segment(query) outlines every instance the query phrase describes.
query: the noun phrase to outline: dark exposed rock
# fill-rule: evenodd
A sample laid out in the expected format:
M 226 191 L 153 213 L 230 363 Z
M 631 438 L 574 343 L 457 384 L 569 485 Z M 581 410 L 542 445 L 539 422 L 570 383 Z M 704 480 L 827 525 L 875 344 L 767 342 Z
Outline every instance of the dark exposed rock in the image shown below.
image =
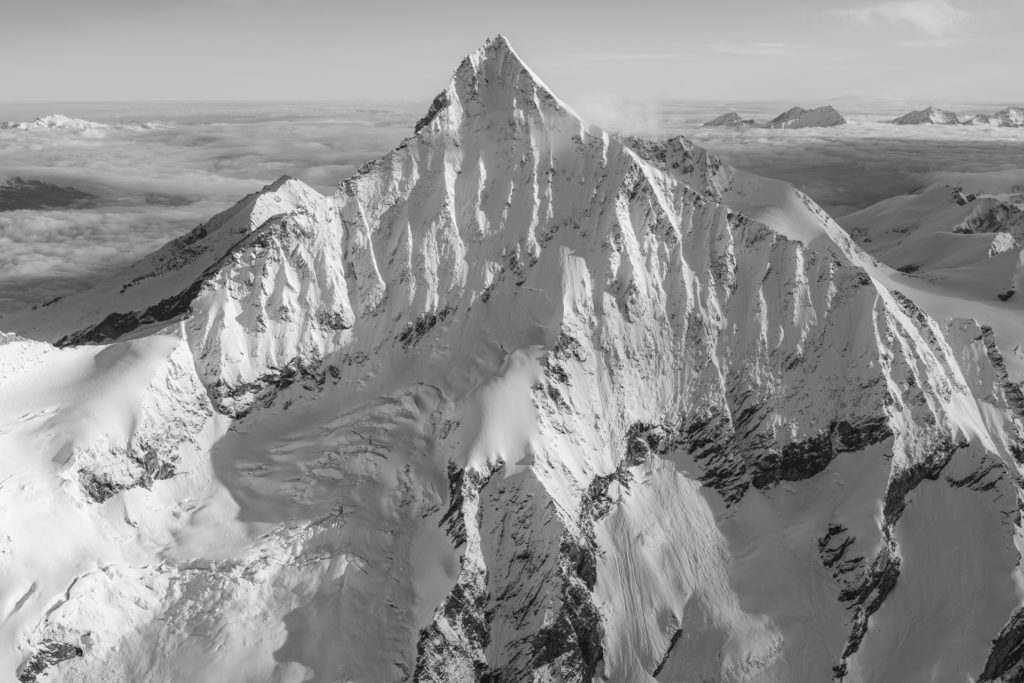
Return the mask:
M 1008 232 L 1012 234 L 1017 232 L 1014 228 L 1024 224 L 1024 211 L 1011 203 L 1005 202 L 995 202 L 990 205 L 980 206 L 967 218 L 952 229 L 954 233 L 968 234 L 983 233 Z M 975 199 L 974 195 L 970 195 L 966 198 L 971 202 Z
M 273 403 L 279 392 L 296 382 L 305 381 L 316 386 L 323 386 L 329 373 L 325 370 L 319 373 L 315 364 L 297 357 L 282 367 L 271 370 L 255 380 L 233 386 L 219 380 L 208 388 L 208 393 L 215 410 L 236 419 L 245 418 L 257 405 L 268 406 Z
M 84 493 L 92 500 L 98 503 L 102 503 L 126 488 L 122 485 L 114 482 L 108 478 L 82 469 L 78 471 L 80 485 Z
M 490 613 L 487 608 L 492 598 L 487 591 L 487 570 L 469 561 L 463 556 L 461 570 L 455 586 L 445 599 L 431 624 L 420 631 L 417 647 L 417 661 L 412 681 L 451 681 L 452 661 L 469 662 L 476 680 L 500 680 L 489 668 L 484 653 L 490 641 Z M 457 547 L 465 546 L 467 523 L 479 529 L 481 512 L 479 505 L 480 493 L 500 466 L 483 472 L 458 468 L 453 461 L 448 463 L 448 473 L 450 500 L 449 507 L 440 522 Z M 477 505 L 475 519 L 467 519 L 467 506 L 470 502 Z
M 865 561 L 862 556 L 846 557 L 848 550 L 855 540 L 849 533 L 848 529 L 841 524 L 833 522 L 829 525 L 826 535 L 818 540 L 818 550 L 824 566 L 832 571 L 834 577 L 838 579 L 848 573 L 855 571 Z
M 772 453 L 770 458 L 763 458 L 757 462 L 758 470 L 752 476 L 752 484 L 758 488 L 764 488 L 782 481 L 795 481 L 809 478 L 823 471 L 835 456 L 829 432 L 823 432 L 799 441 L 791 442 L 785 445 L 779 454 Z
M 934 480 L 938 478 L 956 451 L 968 444 L 963 441 L 954 441 L 946 435 L 936 435 L 931 444 L 923 446 L 913 465 L 902 469 L 894 469 L 890 476 L 883 507 L 883 545 L 859 584 L 842 590 L 840 594 L 840 600 L 850 604 L 854 611 L 851 630 L 840 661 L 832 668 L 836 680 L 844 680 L 848 672 L 847 661 L 850 656 L 857 652 L 867 631 L 869 618 L 877 611 L 896 585 L 899 577 L 901 562 L 895 537 L 895 526 L 906 507 L 908 494 L 926 479 Z
M 670 644 L 658 665 L 654 670 L 651 675 L 656 678 L 664 668 L 674 648 L 683 634 L 683 629 L 680 628 L 676 630 L 670 640 Z
M 841 453 L 860 451 L 870 446 L 884 441 L 893 435 L 884 416 L 878 416 L 852 424 L 844 420 L 831 422 L 827 430 L 798 441 L 789 442 L 779 452 L 771 451 L 753 464 L 752 484 L 758 488 L 765 488 L 783 481 L 797 481 L 810 478 L 825 470 L 832 460 Z
M 591 548 L 566 540 L 561 547 L 559 576 L 562 581 L 561 608 L 554 622 L 540 631 L 530 641 L 532 652 L 531 667 L 535 669 L 554 664 L 557 666 L 558 680 L 585 683 L 592 681 L 597 673 L 604 656 L 602 644 L 604 629 L 599 611 L 593 601 L 592 590 L 593 584 L 588 585 L 590 579 L 589 568 L 597 565 Z
M 164 299 L 140 313 L 132 311 L 127 313 L 113 312 L 96 325 L 63 337 L 56 342 L 55 346 L 62 347 L 91 343 L 103 343 L 117 338 L 134 330 L 142 325 L 170 320 L 187 312 L 192 302 L 198 295 L 205 280 L 201 278 L 184 290 L 175 295 Z
M 1018 608 L 993 642 L 993 646 L 980 677 L 979 682 L 999 681 L 1003 683 L 1024 683 L 1024 608 Z
M 564 361 L 572 358 L 580 362 L 584 362 L 588 359 L 586 353 L 579 341 L 570 335 L 564 332 L 560 332 L 554 348 L 552 352 L 555 358 Z
M 455 547 L 460 547 L 466 543 L 466 531 L 463 507 L 468 496 L 477 496 L 479 491 L 486 485 L 490 478 L 490 474 L 483 474 L 475 470 L 459 469 L 453 461 L 449 461 L 447 471 L 449 483 L 449 494 L 450 502 L 449 507 L 439 522 L 439 526 L 445 527 L 450 538 L 454 541 Z
M 724 411 L 710 411 L 702 415 L 696 415 L 685 421 L 675 438 L 674 446 L 691 453 L 701 470 L 700 480 L 702 484 L 718 492 L 728 505 L 736 504 L 743 497 L 750 485 L 750 479 L 746 464 L 740 454 L 735 442 L 732 422 L 728 413 Z
M 629 468 L 642 464 L 654 453 L 664 454 L 671 443 L 668 430 L 663 427 L 636 422 L 627 430 L 625 454 L 618 467 L 609 474 L 594 477 L 581 499 L 578 533 L 565 532 L 560 543 L 558 576 L 562 583 L 561 609 L 555 621 L 530 640 L 534 651 L 531 666 L 536 668 L 557 663 L 557 673 L 561 680 L 587 682 L 593 680 L 600 670 L 604 655 L 603 649 L 604 625 L 592 594 L 597 581 L 597 547 L 594 524 L 609 514 L 613 503 L 607 492 L 614 481 L 627 488 L 633 480 Z
M 1024 394 L 1019 385 L 1010 379 L 1004 359 L 996 344 L 994 331 L 990 326 L 982 325 L 981 330 L 986 354 L 997 376 L 1006 398 L 1008 404 L 1017 418 L 1024 419 Z
M 572 359 L 582 363 L 586 361 L 587 355 L 581 344 L 571 335 L 561 332 L 554 347 L 549 354 L 545 368 L 545 374 L 549 380 L 568 386 L 570 382 L 569 376 L 564 364 Z M 559 392 L 559 399 L 554 401 L 560 406 L 567 407 Z
M 442 110 L 444 110 L 450 103 L 447 91 L 442 91 L 433 100 L 426 114 L 415 124 L 414 133 L 418 133 L 432 122 Z
M 353 316 L 343 311 L 321 311 L 317 313 L 316 319 L 320 327 L 336 331 L 343 331 L 352 328 L 354 321 Z
M 933 480 L 937 479 L 957 449 L 966 446 L 965 442 L 957 443 L 946 437 L 939 437 L 923 456 L 909 467 L 897 470 L 892 473 L 886 491 L 883 512 L 885 523 L 890 527 L 895 525 L 905 508 L 908 494 L 926 479 Z
M 858 452 L 872 445 L 880 443 L 893 436 L 886 416 L 877 416 L 873 418 L 865 419 L 853 425 L 846 421 L 833 422 L 831 428 L 832 445 L 836 453 Z
M 579 533 L 565 532 L 560 543 L 558 576 L 562 583 L 561 609 L 555 621 L 543 629 L 530 641 L 533 652 L 531 666 L 537 668 L 557 663 L 557 670 L 561 681 L 592 681 L 599 671 L 604 655 L 603 648 L 604 626 L 592 594 L 597 581 L 597 546 L 594 528 L 596 522 L 609 514 L 613 502 L 607 494 L 613 481 L 628 488 L 633 478 L 628 469 L 643 463 L 653 452 L 663 452 L 669 441 L 665 428 L 637 422 L 627 431 L 625 455 L 619 465 L 611 474 L 594 477 L 580 501 Z
M 945 481 L 951 486 L 958 488 L 967 488 L 979 492 L 989 491 L 995 488 L 1003 478 L 1005 470 L 1001 462 L 994 459 L 988 458 L 985 465 L 960 478 L 946 476 Z
M 156 448 L 144 447 L 139 454 L 138 450 L 129 456 L 142 470 L 143 474 L 141 478 L 142 485 L 148 487 L 154 480 L 164 480 L 173 477 L 175 472 L 176 461 L 161 458 Z
M 414 322 L 407 323 L 405 327 L 398 337 L 398 341 L 407 349 L 414 345 L 436 325 L 440 322 L 442 322 L 455 310 L 449 306 L 438 311 L 424 313 L 418 316 Z
M 78 469 L 79 483 L 83 491 L 90 500 L 97 503 L 102 503 L 122 491 L 137 487 L 150 488 L 154 481 L 169 479 L 176 474 L 177 456 L 162 457 L 157 448 L 147 445 L 131 445 L 126 449 L 116 448 L 111 455 L 116 459 L 128 460 L 135 465 L 134 474 L 126 480 L 116 481 L 106 474 L 85 469 Z
M 18 680 L 22 683 L 33 683 L 37 680 L 37 676 L 52 666 L 68 660 L 84 656 L 83 648 L 73 644 L 51 640 L 42 642 L 38 648 L 20 670 L 18 674 Z
M 847 665 L 848 658 L 857 652 L 867 631 L 869 617 L 875 613 L 895 587 L 898 579 L 901 562 L 896 549 L 896 544 L 890 530 L 886 528 L 883 547 L 875 558 L 865 579 L 860 586 L 842 591 L 839 599 L 850 604 L 854 607 L 854 616 L 850 633 L 840 661 L 833 668 L 833 673 L 836 679 L 843 680 L 848 672 Z

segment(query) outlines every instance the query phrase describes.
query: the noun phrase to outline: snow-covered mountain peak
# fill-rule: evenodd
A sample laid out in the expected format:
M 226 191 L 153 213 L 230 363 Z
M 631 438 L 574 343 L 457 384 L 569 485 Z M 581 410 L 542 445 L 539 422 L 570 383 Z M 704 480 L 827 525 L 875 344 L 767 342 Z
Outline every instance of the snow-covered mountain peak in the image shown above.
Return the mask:
M 435 98 L 426 114 L 415 126 L 416 133 L 436 122 L 440 125 L 458 125 L 463 117 L 480 115 L 485 112 L 493 114 L 520 112 L 520 116 L 530 112 L 554 112 L 579 118 L 566 104 L 557 98 L 541 79 L 519 56 L 505 37 L 500 34 L 490 39 L 464 59 L 456 70 L 448 87 Z
M 1024 404 L 988 329 L 972 320 L 936 321 L 810 199 L 787 184 L 735 170 L 682 137 L 660 142 L 619 138 L 581 122 L 498 36 L 467 57 L 410 138 L 323 197 L 298 180 L 282 177 L 106 283 L 23 317 L 0 319 L 0 328 L 61 343 L 66 349 L 7 336 L 1 342 L 0 438 L 0 475 L 3 509 L 19 516 L 0 534 L 0 549 L 17 560 L 0 566 L 0 603 L 11 606 L 0 626 L 0 668 L 28 681 L 52 675 L 68 680 L 563 680 L 877 681 L 915 671 L 947 670 L 957 679 L 1013 666 L 1014 634 L 991 646 L 1012 613 L 1017 574 L 1015 464 L 1024 432 L 1011 405 Z M 38 528 L 54 534 L 51 545 L 32 542 Z
M 26 131 L 68 131 L 72 132 L 101 134 L 105 131 L 111 130 L 134 131 L 138 132 L 168 128 L 168 124 L 156 122 L 128 122 L 107 124 L 68 116 L 60 114 L 48 114 L 29 121 L 18 122 L 14 121 L 0 122 L 0 130 L 4 129 Z
M 106 124 L 74 118 L 59 114 L 52 114 L 39 117 L 31 121 L 23 122 L 17 122 L 11 121 L 0 123 L 0 128 L 24 130 L 51 130 L 58 129 L 78 131 L 104 129 L 110 127 Z

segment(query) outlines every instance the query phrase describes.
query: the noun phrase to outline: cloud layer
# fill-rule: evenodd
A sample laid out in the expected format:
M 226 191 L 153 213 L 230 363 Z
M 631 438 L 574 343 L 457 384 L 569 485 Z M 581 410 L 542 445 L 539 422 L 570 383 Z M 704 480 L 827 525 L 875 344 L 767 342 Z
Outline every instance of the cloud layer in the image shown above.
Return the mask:
M 296 176 L 326 193 L 362 163 L 388 152 L 408 134 L 421 112 L 419 107 L 347 107 L 318 105 L 202 106 L 166 111 L 111 111 L 66 112 L 103 121 L 161 119 L 174 127 L 148 131 L 113 130 L 85 135 L 58 131 L 0 131 L 0 179 L 15 176 L 75 187 L 97 197 L 90 206 L 56 210 L 0 212 L 0 313 L 50 300 L 120 269 L 282 175 Z M 838 106 L 853 121 L 850 126 L 828 129 L 772 130 L 703 129 L 699 124 L 731 108 L 727 106 L 666 105 L 651 107 L 615 100 L 578 102 L 577 110 L 595 123 L 612 130 L 657 137 L 684 134 L 741 168 L 790 181 L 838 216 L 944 178 L 982 188 L 995 179 L 1019 176 L 1024 185 L 1024 130 L 961 126 L 909 127 L 880 123 L 901 111 L 859 114 Z M 792 104 L 815 107 L 820 101 L 741 106 L 743 117 L 770 118 Z
M 13 176 L 73 187 L 96 196 L 90 207 L 58 210 L 0 212 L 0 313 L 49 300 L 120 269 L 282 175 L 292 175 L 327 193 L 361 164 L 392 149 L 408 134 L 421 112 L 418 108 L 266 105 L 262 106 L 180 105 L 175 108 L 126 112 L 107 108 L 73 114 L 105 122 L 133 119 L 160 119 L 171 127 L 144 131 L 119 128 L 80 132 L 57 130 L 25 131 L 0 129 L 0 183 Z

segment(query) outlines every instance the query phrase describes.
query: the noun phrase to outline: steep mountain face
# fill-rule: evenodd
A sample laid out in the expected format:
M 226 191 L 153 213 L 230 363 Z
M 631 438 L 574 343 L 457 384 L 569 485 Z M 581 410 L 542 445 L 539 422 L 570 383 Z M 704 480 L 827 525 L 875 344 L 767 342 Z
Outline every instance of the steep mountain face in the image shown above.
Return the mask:
M 737 171 L 681 137 L 661 142 L 618 138 L 583 122 L 498 37 L 468 57 L 401 147 L 346 179 L 331 198 L 284 178 L 93 290 L 1 320 L 0 369 L 0 493 L 5 521 L 0 539 L 0 665 L 23 680 L 521 681 L 909 681 L 1013 678 L 1021 666 L 1018 529 L 1024 398 L 994 328 L 969 317 L 935 318 L 811 200 L 786 184 Z
M 933 107 L 929 107 L 923 110 L 916 110 L 896 118 L 891 122 L 898 125 L 956 125 L 960 123 L 958 115 L 954 112 Z

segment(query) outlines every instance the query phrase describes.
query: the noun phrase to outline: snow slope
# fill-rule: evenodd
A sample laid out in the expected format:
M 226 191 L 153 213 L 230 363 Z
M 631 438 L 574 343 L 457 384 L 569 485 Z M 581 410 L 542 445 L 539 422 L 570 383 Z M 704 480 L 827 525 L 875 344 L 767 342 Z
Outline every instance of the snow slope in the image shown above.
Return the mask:
M 1020 667 L 1018 506 L 1024 401 L 991 328 L 968 317 L 933 317 L 896 273 L 867 254 L 820 208 L 789 185 L 737 171 L 682 138 L 660 142 L 618 138 L 581 121 L 498 36 L 465 59 L 406 141 L 323 197 L 296 180 L 281 179 L 112 279 L 51 305 L 2 318 L 0 354 L 0 530 L 0 667 L 23 680 L 372 681 L 534 680 L 903 681 L 991 679 Z

